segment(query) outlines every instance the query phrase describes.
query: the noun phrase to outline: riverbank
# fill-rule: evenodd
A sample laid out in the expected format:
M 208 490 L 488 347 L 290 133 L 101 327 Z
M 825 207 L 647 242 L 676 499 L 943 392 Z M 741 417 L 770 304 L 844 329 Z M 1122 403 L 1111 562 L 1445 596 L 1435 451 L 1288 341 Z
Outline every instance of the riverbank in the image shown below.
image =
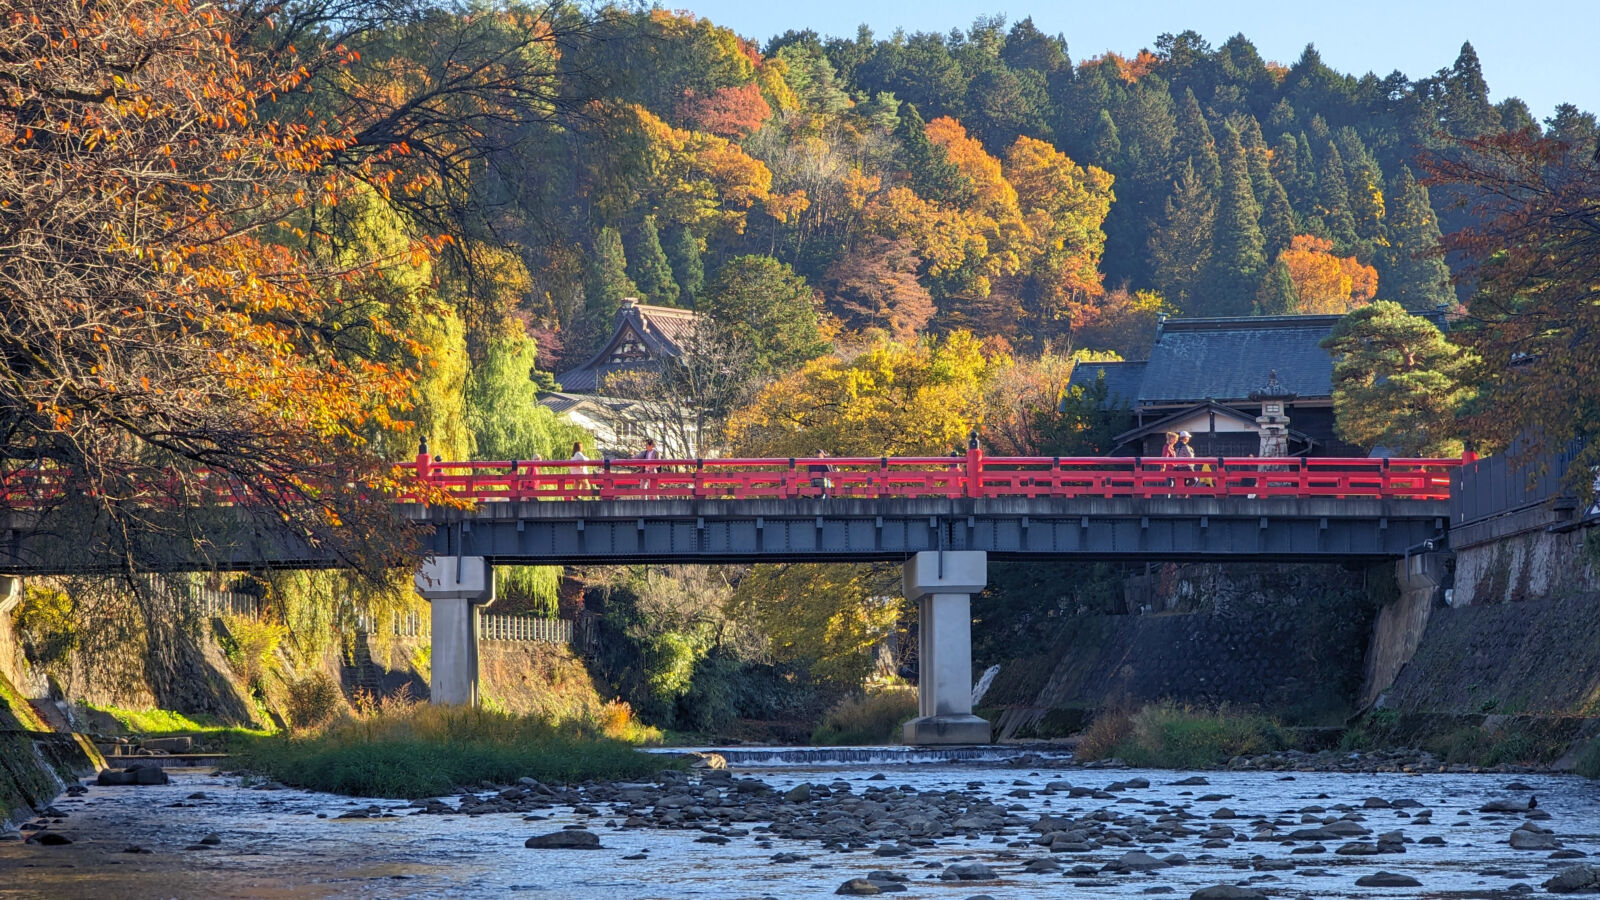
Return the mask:
M 1190 895 L 1215 885 L 1235 886 L 1238 896 L 1477 898 L 1514 895 L 1550 883 L 1600 851 L 1600 785 L 1568 776 L 1228 771 L 1199 773 L 1055 766 L 1025 756 L 989 764 L 799 766 L 729 771 L 667 772 L 641 780 L 570 786 L 521 783 L 400 803 L 292 790 L 234 775 L 180 771 L 167 786 L 100 788 L 58 802 L 58 813 L 28 832 L 58 834 L 71 844 L 0 842 L 0 897 L 90 898 L 108 895 L 200 897 L 491 896 L 530 892 L 583 900 L 618 897 L 830 897 L 841 889 L 953 900 L 981 893 L 1007 897 Z M 556 842 L 589 849 L 540 849 Z

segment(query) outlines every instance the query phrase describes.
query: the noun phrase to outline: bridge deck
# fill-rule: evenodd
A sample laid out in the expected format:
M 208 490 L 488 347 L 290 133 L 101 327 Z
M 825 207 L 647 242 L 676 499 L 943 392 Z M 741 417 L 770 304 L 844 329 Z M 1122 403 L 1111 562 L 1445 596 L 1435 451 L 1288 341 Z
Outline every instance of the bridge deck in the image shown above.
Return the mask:
M 1346 560 L 1394 558 L 1444 534 L 1448 519 L 1448 501 L 1310 498 L 1178 498 L 980 498 L 888 499 L 527 501 L 484 503 L 468 510 L 413 505 L 406 515 L 434 526 L 428 547 L 434 554 L 484 556 L 502 564 L 695 563 L 777 561 L 896 561 L 923 550 L 983 550 L 1000 559 L 1207 560 Z

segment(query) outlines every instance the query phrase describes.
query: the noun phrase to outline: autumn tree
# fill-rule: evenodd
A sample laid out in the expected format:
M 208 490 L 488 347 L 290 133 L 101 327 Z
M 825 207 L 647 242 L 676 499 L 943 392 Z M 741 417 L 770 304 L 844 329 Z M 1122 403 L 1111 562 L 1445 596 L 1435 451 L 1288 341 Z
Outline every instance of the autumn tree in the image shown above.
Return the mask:
M 1472 189 L 1479 225 L 1446 236 L 1445 248 L 1463 255 L 1477 287 L 1468 304 L 1469 315 L 1481 325 L 1462 336 L 1478 357 L 1472 375 L 1481 392 L 1469 420 L 1474 439 L 1487 449 L 1504 448 L 1521 438 L 1528 454 L 1564 447 L 1576 438 L 1587 441 L 1569 474 L 1578 490 L 1593 490 L 1587 471 L 1600 462 L 1596 423 L 1600 423 L 1600 355 L 1595 348 L 1600 325 L 1600 167 L 1594 148 L 1522 133 L 1508 133 L 1465 142 L 1458 153 L 1429 161 L 1434 178 L 1452 186 Z
M 967 434 L 983 417 L 983 385 L 995 364 L 984 356 L 979 341 L 969 333 L 958 331 L 941 340 L 925 339 L 911 345 L 883 341 L 849 361 L 833 356 L 822 357 L 766 387 L 750 407 L 736 414 L 730 424 L 730 442 L 738 454 L 755 457 L 810 456 L 820 448 L 838 455 L 891 456 L 945 453 L 964 442 Z
M 1304 314 L 1343 313 L 1368 302 L 1376 295 L 1378 284 L 1377 272 L 1373 267 L 1361 265 L 1354 257 L 1338 257 L 1333 254 L 1333 242 L 1309 235 L 1296 235 L 1278 258 L 1293 285 L 1293 311 Z
M 827 273 L 827 306 L 841 315 L 848 327 L 857 332 L 881 330 L 897 341 L 913 341 L 932 318 L 936 310 L 932 296 L 917 278 L 921 262 L 908 241 L 871 236 L 831 265 Z
M 1473 390 L 1464 381 L 1470 357 L 1449 342 L 1431 321 L 1411 314 L 1393 301 L 1380 301 L 1348 313 L 1321 344 L 1334 356 L 1333 389 L 1337 434 L 1344 440 L 1362 447 L 1385 447 L 1398 456 L 1440 457 L 1460 455 L 1462 432 L 1458 414 Z
M 401 365 L 360 352 L 374 330 L 405 342 L 382 315 L 397 283 L 384 279 L 384 259 L 330 263 L 326 247 L 306 225 L 356 192 L 355 170 L 326 165 L 351 139 L 314 125 L 286 129 L 261 122 L 257 100 L 306 88 L 302 68 L 263 51 L 249 39 L 255 24 L 231 9 L 157 0 L 127 0 L 108 4 L 14 3 L 4 15 L 0 59 L 0 296 L 7 312 L 0 324 L 0 449 L 6 474 L 50 472 L 67 506 L 79 510 L 90 531 L 69 542 L 80 564 L 135 568 L 225 539 L 225 530 L 207 534 L 204 502 L 226 490 L 256 527 L 360 565 L 375 578 L 397 558 L 399 530 L 389 504 L 372 502 L 399 487 L 368 443 L 370 429 L 400 429 L 412 377 Z M 407 260 L 430 255 L 426 243 L 411 240 L 403 250 Z

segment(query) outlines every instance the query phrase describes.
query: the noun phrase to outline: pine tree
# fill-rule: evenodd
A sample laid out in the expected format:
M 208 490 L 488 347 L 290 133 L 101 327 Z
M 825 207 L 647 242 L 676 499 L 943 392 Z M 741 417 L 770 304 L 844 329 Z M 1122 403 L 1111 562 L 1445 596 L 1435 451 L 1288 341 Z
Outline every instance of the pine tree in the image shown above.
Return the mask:
M 1261 209 L 1252 191 L 1249 168 L 1237 131 L 1229 124 L 1224 126 L 1222 161 L 1223 186 L 1216 218 L 1214 246 L 1211 262 L 1211 275 L 1202 294 L 1202 306 L 1210 315 L 1240 315 L 1249 312 L 1260 279 L 1267 266 L 1264 242 L 1260 226 Z
M 627 263 L 622 241 L 618 229 L 608 226 L 601 229 L 596 236 L 590 261 L 586 290 L 586 317 L 591 333 L 604 335 L 625 297 L 638 297 L 639 291 L 627 274 Z
M 1439 72 L 1442 95 L 1439 100 L 1438 118 L 1451 135 L 1464 138 L 1471 138 L 1500 130 L 1501 125 L 1498 113 L 1488 99 L 1488 90 L 1479 59 L 1470 42 L 1464 42 L 1452 68 Z
M 1346 169 L 1337 147 L 1330 143 L 1326 145 L 1324 157 L 1318 171 L 1316 212 L 1327 228 L 1330 236 L 1341 254 L 1354 253 L 1359 243 L 1355 219 L 1351 210 Z
M 1294 313 L 1297 309 L 1299 298 L 1288 267 L 1281 259 L 1268 268 L 1255 295 L 1255 312 L 1260 315 L 1284 315 Z
M 1185 314 L 1199 314 L 1198 295 L 1210 263 L 1217 202 L 1212 193 L 1194 173 L 1192 166 L 1184 163 L 1171 195 L 1167 198 L 1161 224 L 1150 236 L 1149 249 L 1154 285 L 1163 296 Z
M 1102 109 L 1098 116 L 1092 145 L 1092 164 L 1105 168 L 1116 168 L 1120 165 L 1122 147 L 1117 127 L 1108 110 Z
M 1456 297 L 1449 284 L 1450 273 L 1443 259 L 1435 252 L 1440 245 L 1441 234 L 1426 187 L 1417 181 L 1408 167 L 1402 167 L 1391 187 L 1392 204 L 1388 220 L 1388 245 L 1378 257 L 1379 283 L 1383 288 L 1383 295 L 1414 311 L 1429 311 L 1446 304 L 1454 304 Z
M 919 196 L 955 208 L 964 208 L 976 201 L 976 189 L 972 184 L 947 157 L 944 150 L 927 138 L 925 122 L 914 104 L 908 102 L 903 108 L 895 134 L 901 145 L 903 158 L 912 188 Z
M 1377 161 L 1353 128 L 1347 127 L 1338 130 L 1334 139 L 1345 167 L 1350 208 L 1359 242 L 1353 249 L 1356 255 L 1364 261 L 1372 259 L 1376 248 L 1386 243 L 1385 222 L 1386 215 L 1383 177 Z
M 674 234 L 670 255 L 671 264 L 679 290 L 679 298 L 684 305 L 693 307 L 696 303 L 704 286 L 705 278 L 701 247 L 698 241 L 687 228 L 680 228 Z
M 1265 243 L 1265 252 L 1268 259 L 1275 258 L 1278 252 L 1287 247 L 1296 232 L 1296 219 L 1286 192 L 1281 183 L 1269 173 L 1266 193 L 1261 198 L 1261 211 L 1260 225 Z
M 1214 139 L 1192 90 L 1186 88 L 1179 104 L 1177 123 L 1177 136 L 1173 146 L 1174 164 L 1180 166 L 1187 161 L 1193 168 L 1195 176 L 1205 185 L 1214 191 L 1220 188 L 1222 183 L 1222 172 Z
M 680 291 L 661 243 L 654 216 L 643 216 L 634 253 L 629 262 L 632 278 L 649 302 L 670 306 L 676 305 Z

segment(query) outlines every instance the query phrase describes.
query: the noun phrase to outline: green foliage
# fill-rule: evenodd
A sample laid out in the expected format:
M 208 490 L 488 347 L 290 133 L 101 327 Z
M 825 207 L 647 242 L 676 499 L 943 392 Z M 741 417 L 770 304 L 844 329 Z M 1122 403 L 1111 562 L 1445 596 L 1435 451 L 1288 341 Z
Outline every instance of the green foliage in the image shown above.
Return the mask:
M 65 591 L 53 588 L 26 584 L 22 601 L 12 613 L 12 625 L 25 655 L 31 664 L 48 668 L 65 662 L 81 642 L 74 619 L 74 607 L 71 599 Z
M 484 360 L 473 368 L 465 384 L 466 421 L 471 437 L 471 458 L 482 460 L 520 460 L 568 458 L 573 442 L 592 443 L 592 438 L 581 429 L 557 417 L 555 413 L 538 402 L 538 387 L 532 379 L 537 357 L 535 341 L 520 330 L 515 335 L 492 338 L 488 343 Z
M 819 329 L 819 314 L 814 293 L 804 278 L 795 274 L 789 266 L 766 256 L 743 256 L 727 261 L 707 288 L 697 308 L 711 319 L 715 327 L 736 345 L 749 348 L 751 366 L 757 375 L 782 374 L 827 350 Z
M 1337 359 L 1333 375 L 1336 428 L 1342 439 L 1364 447 L 1384 446 L 1400 456 L 1459 456 L 1460 450 L 1458 411 L 1472 391 L 1461 382 L 1468 357 L 1447 341 L 1436 326 L 1426 319 L 1408 314 L 1398 303 L 1380 301 L 1348 313 L 1322 343 Z
M 558 613 L 559 592 L 563 569 L 558 566 L 502 566 L 496 568 L 496 588 L 498 599 L 495 612 L 512 612 L 533 614 L 553 619 Z
M 669 254 L 673 273 L 679 289 L 679 298 L 684 306 L 695 306 L 704 287 L 705 279 L 702 249 L 698 241 L 687 228 L 679 228 L 674 231 Z
M 176 711 L 160 709 L 129 709 L 112 706 L 85 703 L 84 707 L 106 714 L 116 721 L 127 733 L 141 736 L 186 735 L 209 736 L 233 739 L 254 736 L 265 736 L 271 733 L 267 730 L 245 729 L 220 724 L 210 717 L 198 714 L 188 715 Z
M 1388 245 L 1378 257 L 1380 284 L 1386 288 L 1385 293 L 1408 310 L 1427 311 L 1455 302 L 1455 294 L 1449 283 L 1451 274 L 1443 259 L 1440 230 L 1426 186 L 1416 180 L 1409 167 L 1402 167 L 1390 190 L 1391 201 L 1386 219 Z
M 1112 754 L 1133 766 L 1184 769 L 1214 768 L 1239 755 L 1255 755 L 1287 749 L 1291 741 L 1274 720 L 1260 715 L 1237 713 L 1229 710 L 1199 711 L 1164 703 L 1144 707 L 1132 716 L 1130 733 L 1114 747 Z
M 801 667 L 823 682 L 847 688 L 860 684 L 875 667 L 875 651 L 907 613 L 897 582 L 898 569 L 881 566 L 834 564 L 757 565 L 738 582 L 733 601 L 751 614 L 771 641 L 771 651 L 777 659 Z
M 873 687 L 841 699 L 825 713 L 811 737 L 814 745 L 852 745 L 898 743 L 904 723 L 915 717 L 918 710 L 918 694 L 915 685 L 885 685 Z
M 680 763 L 670 758 L 641 753 L 623 741 L 606 736 L 595 726 L 555 725 L 537 717 L 512 715 L 479 708 L 419 705 L 337 720 L 315 735 L 287 735 L 250 742 L 235 754 L 240 766 L 298 787 L 357 796 L 413 798 L 441 795 L 484 781 L 513 785 L 521 776 L 558 784 L 600 779 L 638 778 Z
M 1261 276 L 1266 267 L 1265 244 L 1260 227 L 1261 209 L 1252 189 L 1248 163 L 1237 131 L 1230 125 L 1224 125 L 1223 159 L 1221 199 L 1215 223 L 1215 246 L 1212 253 L 1210 273 L 1200 294 L 1200 311 L 1205 315 L 1241 315 L 1247 313 Z
M 676 305 L 679 299 L 680 289 L 661 243 L 655 216 L 644 216 L 639 229 L 637 244 L 629 260 L 631 277 L 639 287 L 646 302 L 669 306 Z
M 277 654 L 280 645 L 287 636 L 287 628 L 281 624 L 236 616 L 226 616 L 222 619 L 225 630 L 219 633 L 219 640 L 229 664 L 240 679 L 252 693 L 262 697 L 266 693 L 268 675 L 279 673 L 280 669 Z
M 627 260 L 620 234 L 617 229 L 608 226 L 600 229 L 594 238 L 586 284 L 586 321 L 598 336 L 607 332 L 624 298 L 640 296 L 639 290 L 627 273 Z

